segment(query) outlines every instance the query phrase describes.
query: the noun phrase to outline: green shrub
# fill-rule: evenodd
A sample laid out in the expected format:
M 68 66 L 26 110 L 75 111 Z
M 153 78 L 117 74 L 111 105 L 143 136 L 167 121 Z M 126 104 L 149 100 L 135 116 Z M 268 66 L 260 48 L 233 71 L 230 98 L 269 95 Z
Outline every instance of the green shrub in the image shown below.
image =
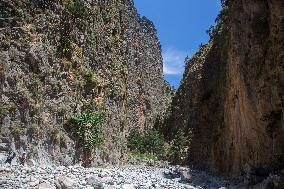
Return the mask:
M 228 29 L 229 15 L 229 9 L 224 3 L 222 9 L 215 20 L 215 26 L 213 26 L 211 25 L 209 29 L 205 32 L 209 35 L 211 41 L 215 39 L 222 33 L 227 31 Z
M 68 0 L 62 2 L 65 8 L 63 14 L 62 19 L 61 38 L 59 43 L 58 50 L 59 55 L 65 57 L 70 60 L 72 52 L 72 45 L 76 44 L 77 48 L 77 51 L 76 48 L 74 50 L 78 52 L 78 48 L 80 52 L 81 51 L 83 50 L 75 43 L 77 42 L 76 38 L 72 33 L 72 31 L 77 27 L 80 31 L 84 31 L 87 27 L 91 16 L 90 11 L 84 3 L 84 1 L 80 0 Z
M 75 24 L 77 25 L 79 29 L 83 30 L 87 27 L 90 15 L 90 11 L 84 3 L 84 1 L 80 0 L 73 0 L 66 3 L 65 7 L 68 14 L 69 18 L 73 23 L 71 24 Z
M 65 58 L 63 58 L 61 62 L 62 67 L 66 70 L 70 70 L 73 66 L 73 63 L 67 59 Z
M 134 130 L 131 130 L 129 135 L 128 138 L 127 142 L 127 146 L 130 151 L 137 152 L 141 152 L 144 148 L 144 136 L 136 129 L 132 129 Z
M 137 152 L 133 153 L 134 152 L 130 153 L 130 157 L 138 161 L 142 161 L 147 160 L 145 161 L 150 160 L 157 160 L 157 157 L 154 155 L 150 153 L 143 153 Z
M 130 133 L 127 140 L 127 146 L 130 151 L 140 154 L 150 154 L 154 155 L 158 157 L 162 157 L 164 155 L 165 149 L 164 151 L 164 146 L 165 142 L 163 137 L 157 130 L 153 129 L 151 129 L 147 131 L 144 133 L 140 133 L 137 129 L 133 129 Z
M 171 140 L 170 148 L 168 154 L 169 160 L 174 163 L 183 163 L 186 159 L 187 157 L 190 140 L 189 139 L 185 134 L 185 132 L 181 129 L 179 129 L 176 133 L 172 141 Z
M 160 157 L 164 154 L 164 144 L 165 142 L 163 137 L 160 133 L 160 132 L 154 129 L 151 129 L 146 132 L 144 136 L 144 143 L 146 151 L 152 154 L 156 154 L 159 158 Z
M 84 88 L 86 93 L 88 93 L 88 94 L 93 92 L 93 88 L 94 89 L 98 86 L 99 82 L 99 80 L 96 74 L 91 70 L 87 68 L 83 67 L 82 66 L 80 70 L 82 75 L 82 76 L 84 80 Z
M 88 109 L 71 117 L 70 122 L 72 125 L 76 135 L 78 136 L 80 140 L 83 144 L 84 148 L 89 150 L 96 146 L 96 147 L 100 146 L 103 142 L 103 134 L 101 129 L 99 125 L 102 121 L 102 117 L 101 113 L 95 112 L 90 108 L 88 108 Z
M 187 158 L 188 154 L 188 150 L 190 146 L 190 142 L 192 137 L 192 132 L 190 131 L 186 133 L 181 129 L 178 130 L 169 144 L 165 142 L 163 135 L 158 131 L 154 129 L 147 130 L 144 134 L 140 132 L 136 129 L 132 129 L 127 139 L 127 146 L 131 153 L 131 156 L 138 160 L 143 159 L 150 159 L 145 157 L 151 157 L 152 160 L 157 158 L 169 161 L 173 163 L 177 163 L 181 164 L 186 163 Z
M 0 103 L 0 120 L 4 118 L 9 112 L 8 108 L 1 102 Z

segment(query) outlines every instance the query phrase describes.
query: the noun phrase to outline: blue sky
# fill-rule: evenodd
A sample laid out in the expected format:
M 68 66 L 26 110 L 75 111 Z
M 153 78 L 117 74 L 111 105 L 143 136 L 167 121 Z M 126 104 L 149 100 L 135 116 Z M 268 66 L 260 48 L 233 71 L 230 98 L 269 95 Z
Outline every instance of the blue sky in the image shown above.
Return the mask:
M 205 31 L 213 24 L 221 8 L 220 0 L 134 0 L 135 5 L 140 15 L 145 16 L 154 22 L 154 24 L 158 32 L 158 36 L 161 42 L 164 62 L 164 74 L 167 81 L 176 88 L 178 88 L 184 69 L 184 59 L 188 56 L 192 56 L 198 49 L 200 44 L 208 42 L 208 36 Z

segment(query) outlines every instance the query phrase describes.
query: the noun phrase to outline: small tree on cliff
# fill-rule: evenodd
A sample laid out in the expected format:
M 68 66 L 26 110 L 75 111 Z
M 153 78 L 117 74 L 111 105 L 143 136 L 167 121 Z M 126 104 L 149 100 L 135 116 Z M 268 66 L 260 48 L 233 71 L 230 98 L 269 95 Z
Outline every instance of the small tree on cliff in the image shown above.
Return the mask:
M 82 146 L 83 148 L 83 163 L 86 167 L 87 166 L 91 163 L 90 159 L 92 150 L 93 149 L 102 145 L 103 141 L 103 135 L 101 127 L 99 126 L 102 121 L 102 117 L 101 113 L 97 112 L 94 112 L 94 109 L 92 105 L 89 105 L 86 109 L 79 113 L 74 115 L 70 117 L 70 123 L 72 126 L 73 133 L 76 137 L 78 141 L 78 146 Z
M 183 164 L 187 158 L 189 146 L 190 145 L 191 131 L 187 137 L 185 133 L 183 130 L 184 129 L 179 129 L 176 133 L 172 141 L 171 142 L 169 153 L 169 160 L 174 163 L 176 163 Z

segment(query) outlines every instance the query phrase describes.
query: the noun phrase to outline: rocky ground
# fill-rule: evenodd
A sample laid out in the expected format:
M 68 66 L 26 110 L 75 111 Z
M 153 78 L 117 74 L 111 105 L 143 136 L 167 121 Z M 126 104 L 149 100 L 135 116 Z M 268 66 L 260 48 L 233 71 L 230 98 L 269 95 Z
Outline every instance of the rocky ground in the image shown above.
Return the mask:
M 192 189 L 201 189 L 203 188 L 218 189 L 226 185 L 226 181 L 209 176 L 203 172 L 191 171 L 186 168 L 179 168 L 175 167 L 167 168 L 161 168 L 138 165 L 127 165 L 120 167 L 115 167 L 111 166 L 102 168 L 84 168 L 80 166 L 72 166 L 66 167 L 62 166 L 54 167 L 36 166 L 30 167 L 26 166 L 6 165 L 2 164 L 0 167 L 0 188 L 4 188 L 8 189 L 13 188 L 28 188 L 51 189 L 76 189 L 74 188 L 95 189 L 103 188 L 112 189 L 120 188 L 125 189 L 136 189 L 166 188 L 181 189 L 185 188 Z

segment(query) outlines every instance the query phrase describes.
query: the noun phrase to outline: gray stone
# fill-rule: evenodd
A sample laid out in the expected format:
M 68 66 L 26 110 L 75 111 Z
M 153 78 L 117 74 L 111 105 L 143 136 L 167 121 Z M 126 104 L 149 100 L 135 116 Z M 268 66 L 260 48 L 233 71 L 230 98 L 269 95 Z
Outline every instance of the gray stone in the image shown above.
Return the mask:
M 91 177 L 87 179 L 87 184 L 95 188 L 95 189 L 99 189 L 103 188 L 103 183 L 98 179 L 100 178 L 95 177 Z
M 131 184 L 124 184 L 120 187 L 123 189 L 135 189 L 135 185 Z
M 37 166 L 37 163 L 32 159 L 28 159 L 27 161 L 27 165 L 30 166 Z
M 178 170 L 174 169 L 170 170 L 168 169 L 163 172 L 164 177 L 168 179 L 173 179 L 181 177 L 180 176 L 180 172 Z
M 6 143 L 0 143 L 0 151 L 8 151 L 9 149 L 8 144 Z
M 37 181 L 33 181 L 28 184 L 32 187 L 33 187 L 37 186 L 39 183 L 39 181 L 35 180 Z
M 38 189 L 56 189 L 56 187 L 51 185 L 50 184 L 45 182 L 46 183 L 42 183 L 38 185 Z
M 0 142 L 5 143 L 10 143 L 11 142 L 9 138 L 7 137 L 0 137 Z
M 58 188 L 61 189 L 76 189 L 77 187 L 77 183 L 73 180 L 69 178 L 64 176 L 60 176 L 57 180 Z
M 180 178 L 181 176 L 181 182 L 188 183 L 190 183 L 192 181 L 192 177 L 189 171 L 181 171 L 180 176 L 181 174 Z
M 87 184 L 86 189 L 94 189 L 94 187 L 88 185 Z

